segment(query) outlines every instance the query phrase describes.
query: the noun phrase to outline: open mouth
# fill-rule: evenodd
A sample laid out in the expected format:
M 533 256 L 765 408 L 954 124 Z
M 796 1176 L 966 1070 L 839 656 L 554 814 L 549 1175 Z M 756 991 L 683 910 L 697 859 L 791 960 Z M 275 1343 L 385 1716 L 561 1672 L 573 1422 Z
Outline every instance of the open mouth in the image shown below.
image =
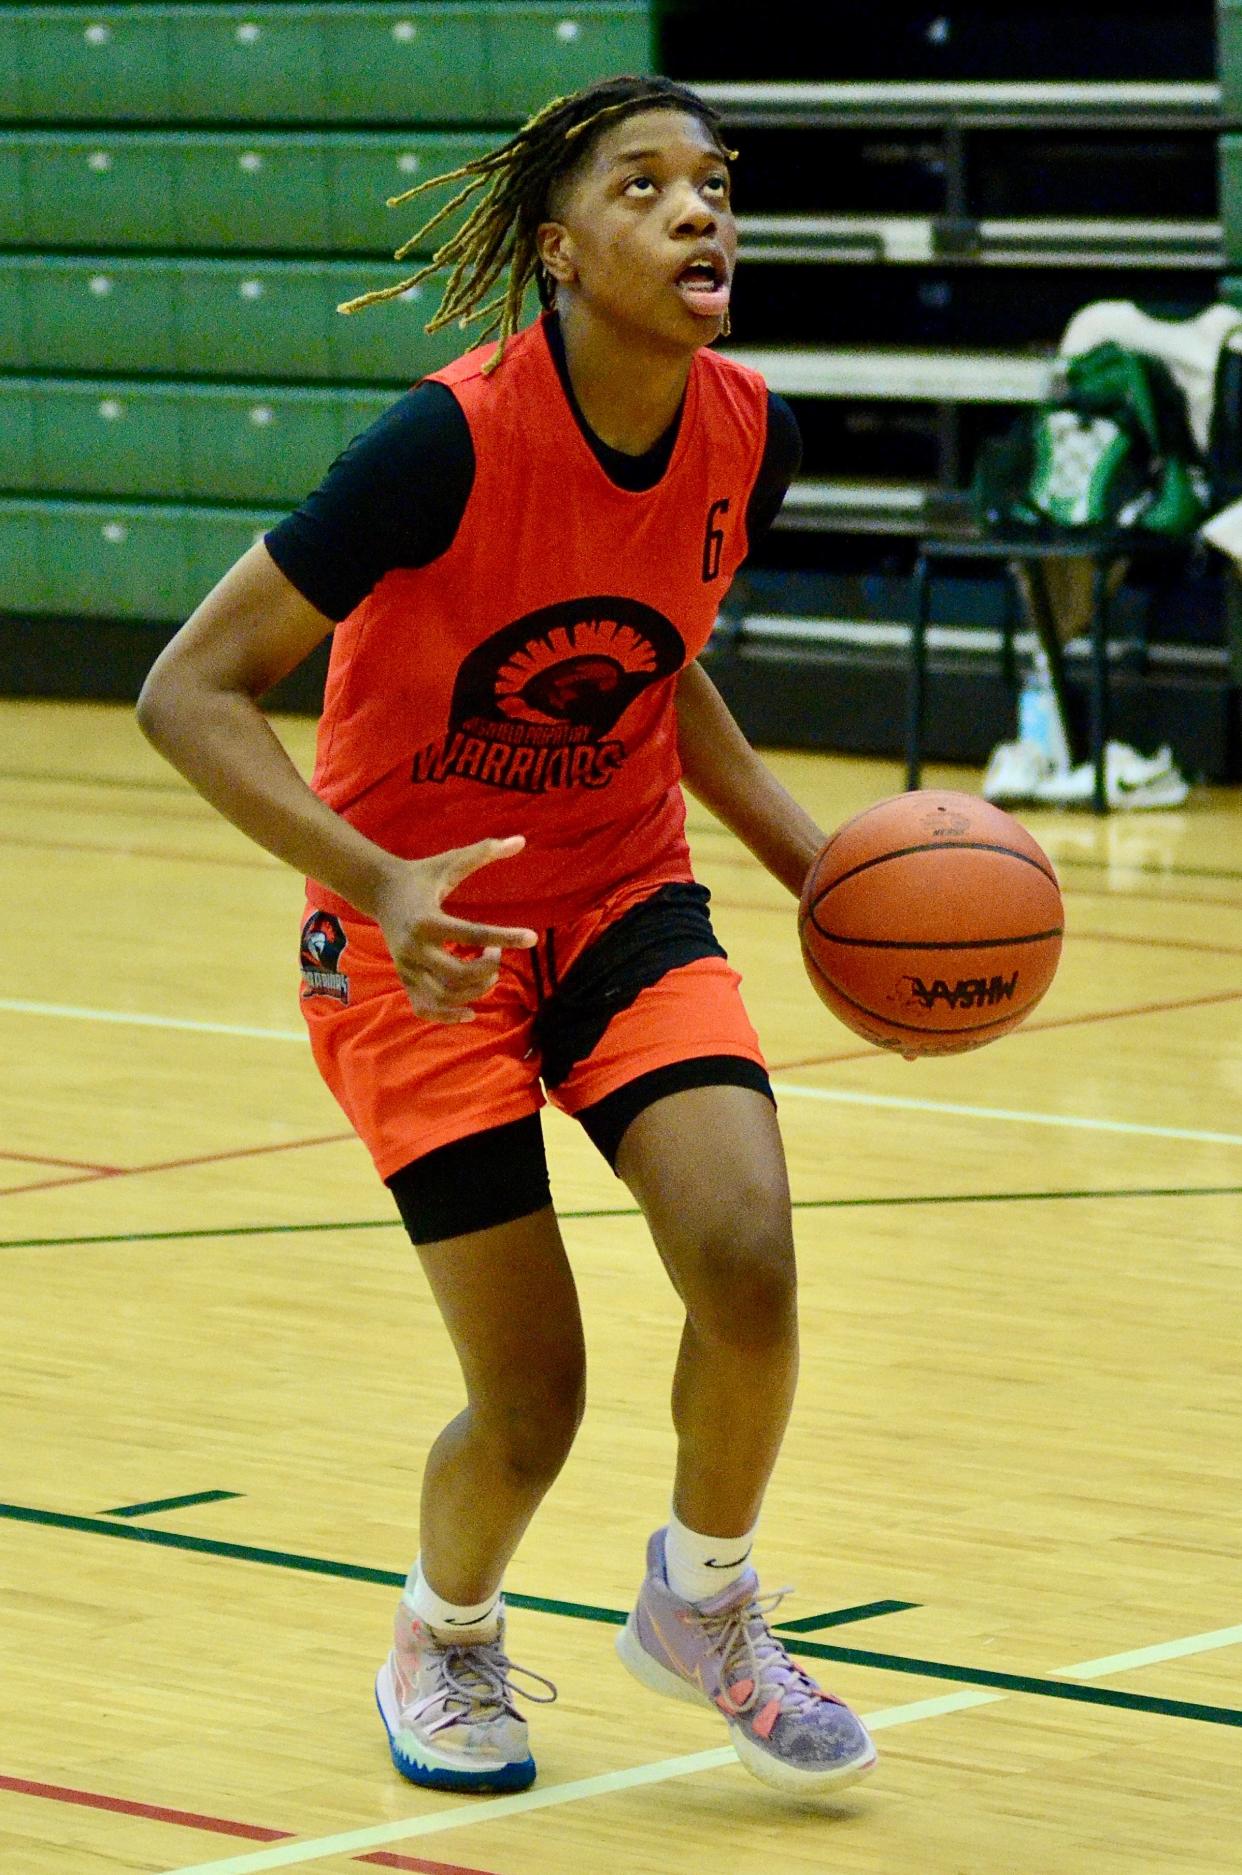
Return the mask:
M 728 310 L 730 291 L 727 273 L 722 263 L 712 258 L 705 258 L 689 262 L 676 277 L 675 284 L 686 305 L 696 314 L 706 317 L 720 317 Z

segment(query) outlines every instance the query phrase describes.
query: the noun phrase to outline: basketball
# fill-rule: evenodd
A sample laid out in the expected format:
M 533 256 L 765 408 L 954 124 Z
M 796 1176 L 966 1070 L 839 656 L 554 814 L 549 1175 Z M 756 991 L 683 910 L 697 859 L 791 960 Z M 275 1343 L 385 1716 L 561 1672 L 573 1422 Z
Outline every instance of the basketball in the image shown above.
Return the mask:
M 983 1046 L 1014 1029 L 1044 996 L 1057 969 L 1063 938 L 1063 906 L 1054 868 L 1034 838 L 1012 816 L 978 797 L 955 791 L 918 790 L 880 802 L 845 823 L 823 846 L 808 874 L 799 909 L 800 939 L 808 975 L 821 1000 L 846 1026 L 874 1045 L 912 1057 L 958 1053 Z

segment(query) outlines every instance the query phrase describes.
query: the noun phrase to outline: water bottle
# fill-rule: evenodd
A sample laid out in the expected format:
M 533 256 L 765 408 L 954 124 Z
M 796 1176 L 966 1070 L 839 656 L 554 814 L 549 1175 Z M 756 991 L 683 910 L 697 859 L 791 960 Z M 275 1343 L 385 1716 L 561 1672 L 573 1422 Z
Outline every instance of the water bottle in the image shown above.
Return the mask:
M 1037 645 L 1034 650 L 1031 666 L 1022 682 L 1018 703 L 1018 737 L 1020 741 L 1036 746 L 1057 772 L 1067 772 L 1071 765 L 1067 737 L 1051 676 L 1047 657 L 1042 647 Z

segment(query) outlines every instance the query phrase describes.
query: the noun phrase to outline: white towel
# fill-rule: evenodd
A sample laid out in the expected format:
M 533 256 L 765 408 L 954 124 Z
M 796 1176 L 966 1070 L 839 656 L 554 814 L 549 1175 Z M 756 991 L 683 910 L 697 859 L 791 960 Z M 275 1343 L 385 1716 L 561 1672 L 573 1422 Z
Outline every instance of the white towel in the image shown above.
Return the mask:
M 1063 358 L 1074 357 L 1110 340 L 1128 349 L 1164 362 L 1185 399 L 1188 421 L 1198 451 L 1205 456 L 1209 444 L 1219 360 L 1225 346 L 1242 350 L 1242 312 L 1221 302 L 1213 305 L 1191 320 L 1163 320 L 1144 313 L 1133 301 L 1096 301 L 1081 308 L 1068 325 L 1061 341 L 1060 354 Z

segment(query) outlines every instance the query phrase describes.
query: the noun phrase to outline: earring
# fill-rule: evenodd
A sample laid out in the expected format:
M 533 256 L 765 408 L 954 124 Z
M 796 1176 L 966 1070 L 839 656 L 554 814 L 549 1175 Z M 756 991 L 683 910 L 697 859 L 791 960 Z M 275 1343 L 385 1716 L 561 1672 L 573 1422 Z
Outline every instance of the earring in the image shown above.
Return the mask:
M 731 317 L 728 309 L 726 308 L 723 317 L 721 336 L 726 338 L 730 336 L 732 331 Z

